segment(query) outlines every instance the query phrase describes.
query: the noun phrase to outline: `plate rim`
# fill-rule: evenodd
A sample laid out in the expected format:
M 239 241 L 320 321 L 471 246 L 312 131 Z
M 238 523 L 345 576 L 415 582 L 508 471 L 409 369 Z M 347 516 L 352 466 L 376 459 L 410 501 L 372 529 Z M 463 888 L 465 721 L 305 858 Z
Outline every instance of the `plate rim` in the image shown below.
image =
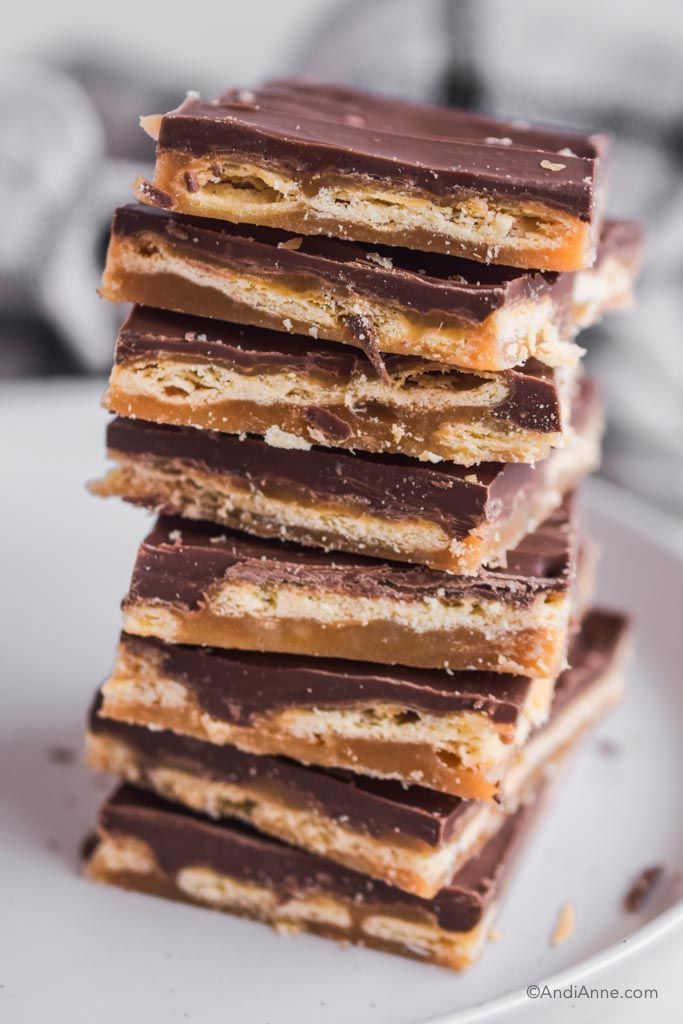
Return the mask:
M 674 518 L 628 491 L 602 478 L 592 478 L 582 489 L 582 498 L 589 494 L 588 503 L 621 523 L 680 564 L 683 572 L 683 539 Z M 683 896 L 647 923 L 635 929 L 633 933 L 572 966 L 531 983 L 540 987 L 562 988 L 593 977 L 661 941 L 672 932 L 683 929 Z M 421 1019 L 415 1024 L 478 1024 L 499 1019 L 505 1014 L 526 1008 L 530 1010 L 535 1001 L 528 996 L 526 988 L 516 988 L 507 993 L 462 1009 Z M 653 521 L 657 529 L 653 535 Z

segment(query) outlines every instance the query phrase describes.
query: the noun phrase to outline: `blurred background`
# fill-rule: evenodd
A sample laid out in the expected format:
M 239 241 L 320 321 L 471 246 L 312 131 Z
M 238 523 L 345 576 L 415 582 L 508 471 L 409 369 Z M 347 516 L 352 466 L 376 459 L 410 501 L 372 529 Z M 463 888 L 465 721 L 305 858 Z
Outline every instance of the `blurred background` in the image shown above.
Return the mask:
M 175 107 L 190 88 L 209 96 L 231 85 L 247 86 L 277 75 L 303 72 L 388 93 L 590 129 L 607 129 L 617 135 L 609 212 L 641 219 L 648 229 L 648 251 L 635 309 L 585 334 L 591 368 L 602 380 L 610 420 L 603 473 L 675 515 L 683 511 L 683 5 L 679 0 L 554 0 L 260 0 L 256 3 L 206 2 L 196 7 L 173 0 L 84 5 L 80 0 L 43 1 L 7 11 L 0 37 L 0 311 L 0 378 L 104 375 L 110 363 L 119 312 L 98 299 L 96 294 L 113 206 L 130 198 L 132 180 L 142 170 L 151 171 L 152 144 L 138 127 L 138 116 Z

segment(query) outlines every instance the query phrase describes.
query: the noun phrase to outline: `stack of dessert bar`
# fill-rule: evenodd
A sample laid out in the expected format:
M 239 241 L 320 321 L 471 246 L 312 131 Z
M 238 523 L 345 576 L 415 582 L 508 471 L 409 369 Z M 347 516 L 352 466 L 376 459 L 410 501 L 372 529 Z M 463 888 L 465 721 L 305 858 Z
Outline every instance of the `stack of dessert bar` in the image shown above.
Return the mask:
M 113 672 L 95 699 L 88 734 L 88 762 L 125 780 L 103 808 L 87 871 L 95 879 L 461 968 L 473 962 L 484 943 L 504 885 L 554 769 L 582 732 L 618 700 L 627 627 L 619 613 L 591 608 L 595 548 L 578 523 L 574 490 L 598 462 L 602 419 L 595 383 L 581 373 L 576 333 L 608 310 L 628 304 L 642 244 L 636 224 L 602 220 L 606 140 L 365 95 L 350 89 L 280 81 L 255 92 L 237 89 L 207 103 L 193 95 L 172 113 L 142 120 L 157 142 L 155 181 L 138 181 L 139 202 L 115 213 L 103 287 L 106 299 L 135 303 L 119 335 L 106 403 L 113 414 L 106 443 L 114 468 L 92 488 L 161 513 L 139 550 L 123 612 L 123 630 Z

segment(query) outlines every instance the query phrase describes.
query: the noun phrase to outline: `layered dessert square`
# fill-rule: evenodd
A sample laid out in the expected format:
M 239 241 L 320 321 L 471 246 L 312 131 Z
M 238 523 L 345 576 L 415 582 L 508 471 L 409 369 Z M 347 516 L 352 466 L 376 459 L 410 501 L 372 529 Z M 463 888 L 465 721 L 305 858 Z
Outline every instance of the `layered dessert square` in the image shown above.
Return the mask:
M 481 261 L 552 270 L 575 270 L 592 264 L 602 208 L 607 138 L 484 117 L 477 114 L 367 94 L 348 87 L 294 80 L 271 82 L 256 90 L 232 89 L 209 101 L 190 94 L 178 109 L 163 115 L 142 118 L 142 125 L 157 142 L 154 182 L 139 181 L 138 194 L 143 201 L 188 213 L 232 221 L 441 252 Z
M 478 465 L 475 469 L 444 463 L 428 464 L 402 456 L 355 454 L 318 447 L 283 447 L 263 440 L 117 418 L 107 428 L 107 449 L 116 466 L 90 489 L 101 496 L 117 496 L 169 515 L 209 521 L 264 537 L 275 537 L 312 546 L 419 564 L 460 574 L 475 574 L 481 566 L 505 564 L 506 553 L 543 522 L 599 462 L 602 410 L 594 385 L 585 379 L 579 383 L 572 409 L 572 431 L 564 446 L 536 465 L 503 463 Z
M 577 386 L 577 369 L 553 369 L 531 359 L 521 368 L 489 374 L 469 373 L 413 356 L 382 356 L 387 378 L 379 377 L 367 356 L 359 349 L 333 342 L 135 306 L 120 331 L 105 401 L 107 409 L 123 417 L 224 433 L 258 435 L 281 447 L 314 445 L 385 454 L 400 454 L 432 462 L 444 459 L 464 466 L 489 461 L 532 463 L 544 458 L 570 436 L 570 405 Z
M 129 592 L 123 604 L 123 627 L 127 633 L 173 643 L 302 654 L 427 668 L 470 669 L 554 678 L 564 667 L 570 623 L 578 613 L 577 602 L 584 598 L 589 559 L 578 560 L 579 539 L 574 500 L 570 497 L 540 526 L 507 555 L 505 568 L 482 569 L 476 576 L 460 576 L 416 566 L 347 554 L 329 554 L 276 541 L 249 537 L 212 524 L 162 517 L 139 549 Z M 584 570 L 577 578 L 577 562 Z

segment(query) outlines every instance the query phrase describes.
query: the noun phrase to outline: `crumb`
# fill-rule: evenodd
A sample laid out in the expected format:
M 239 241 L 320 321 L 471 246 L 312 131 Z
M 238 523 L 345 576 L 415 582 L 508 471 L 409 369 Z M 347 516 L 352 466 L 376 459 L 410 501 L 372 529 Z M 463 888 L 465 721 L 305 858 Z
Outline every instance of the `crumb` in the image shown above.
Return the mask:
M 138 193 L 142 197 L 149 200 L 151 204 L 165 209 L 169 209 L 173 207 L 174 203 L 172 196 L 158 188 L 146 179 L 141 179 L 137 184 Z
M 221 544 L 227 542 L 227 534 L 222 534 L 210 538 L 209 540 L 210 544 Z
M 469 483 L 476 484 L 480 483 L 479 482 L 477 477 L 475 473 L 470 473 L 465 475 L 464 480 Z
M 574 935 L 575 929 L 575 916 L 574 905 L 566 902 L 560 910 L 555 927 L 551 936 L 551 944 L 556 947 L 562 944 Z
M 393 270 L 393 262 L 390 257 L 384 256 L 377 252 L 368 252 L 366 255 L 366 259 L 370 260 L 386 270 Z
M 302 930 L 302 926 L 298 923 L 286 921 L 275 921 L 274 928 L 277 933 L 284 936 L 287 935 L 294 935 L 299 934 Z
M 79 853 L 80 858 L 83 862 L 89 860 L 100 842 L 98 835 L 94 832 L 89 832 L 83 839 L 80 846 Z
M 196 340 L 196 332 L 191 332 L 191 331 L 185 333 L 184 338 L 186 341 L 190 341 L 191 342 Z
M 490 942 L 497 943 L 501 941 L 503 937 L 503 933 L 496 928 L 492 928 L 488 935 L 488 939 Z
M 662 877 L 663 868 L 660 864 L 643 869 L 630 886 L 624 898 L 623 904 L 626 913 L 637 913 L 641 911 L 648 901 L 653 891 Z
M 175 544 L 178 544 L 182 542 L 182 532 L 178 529 L 174 529 L 168 534 L 168 539 Z
M 189 170 L 184 172 L 184 178 L 186 190 L 191 193 L 196 193 L 200 190 L 200 186 L 198 176 L 194 171 Z
M 303 242 L 303 237 L 293 237 L 285 241 L 278 243 L 278 248 L 288 250 L 299 250 Z
M 308 330 L 309 335 L 317 341 L 319 333 L 318 327 L 314 326 L 310 326 Z
M 365 353 L 378 377 L 386 383 L 391 383 L 391 379 L 386 369 L 382 355 L 380 351 L 376 331 L 372 319 L 367 315 L 360 312 L 355 312 L 343 317 L 343 322 Z
M 576 157 L 576 153 L 574 153 L 569 147 L 565 147 L 557 151 L 559 156 L 560 155 L 574 157 Z
M 270 426 L 264 434 L 264 439 L 266 443 L 274 447 L 289 449 L 295 449 L 310 450 L 311 444 L 303 438 L 287 432 L 276 426 Z
M 599 739 L 596 745 L 596 749 L 601 756 L 608 758 L 614 758 L 620 756 L 622 752 L 621 746 L 615 741 L 608 738 Z
M 72 748 L 61 745 L 54 745 L 47 749 L 47 758 L 52 764 L 65 765 L 71 765 L 76 761 L 77 757 L 76 753 Z
M 428 450 L 423 450 L 418 457 L 420 461 L 427 461 L 433 463 L 439 463 L 444 460 L 442 457 Z
M 513 144 L 513 140 L 509 137 L 496 137 L 490 136 L 485 139 L 486 144 L 495 144 L 508 146 Z
M 290 318 L 284 318 L 282 322 L 284 327 L 287 332 L 291 332 L 293 324 Z
M 238 89 L 237 92 L 237 98 L 239 102 L 247 104 L 254 103 L 256 100 L 256 94 L 252 90 L 246 89 Z
M 567 165 L 562 163 L 555 163 L 551 161 L 545 159 L 540 162 L 540 166 L 548 170 L 555 172 L 565 169 Z

